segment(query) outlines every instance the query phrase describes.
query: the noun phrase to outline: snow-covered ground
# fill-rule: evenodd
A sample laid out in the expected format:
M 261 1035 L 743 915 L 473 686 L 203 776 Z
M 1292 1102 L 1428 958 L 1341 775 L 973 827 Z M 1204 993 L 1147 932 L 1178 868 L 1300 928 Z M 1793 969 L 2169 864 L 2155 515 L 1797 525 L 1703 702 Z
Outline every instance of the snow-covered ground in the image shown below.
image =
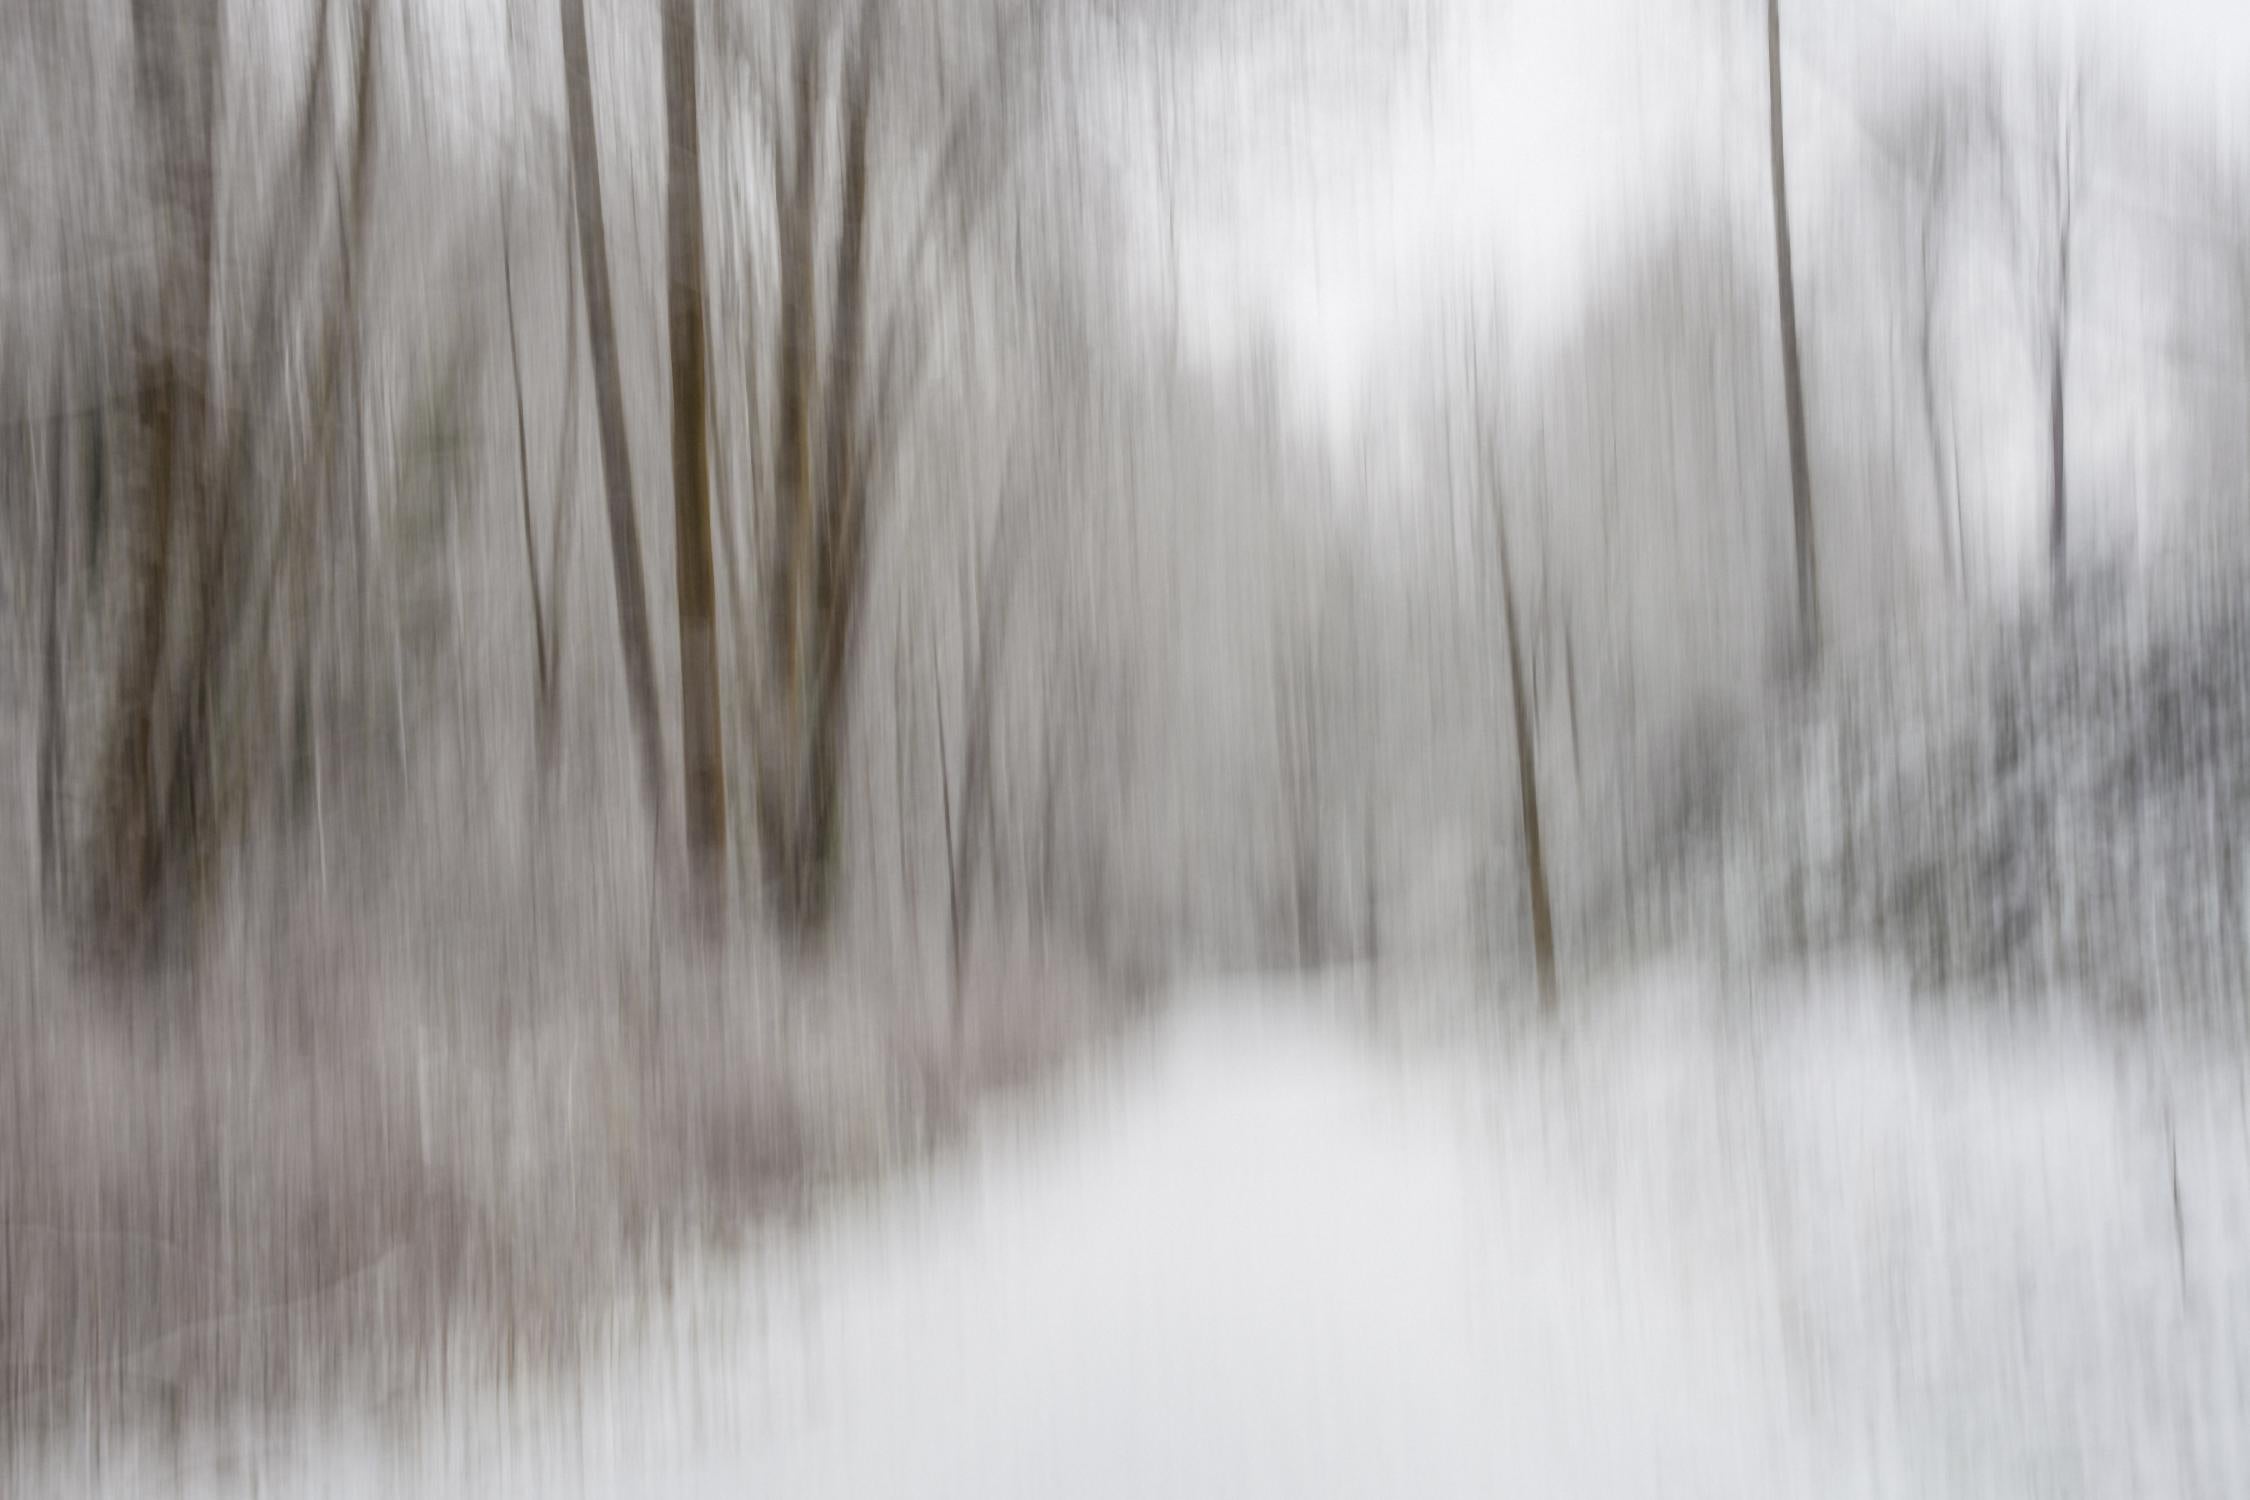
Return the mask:
M 2250 1125 L 2236 1055 L 2126 1041 L 2072 1025 L 1919 1014 L 1878 982 L 1837 983 L 1807 1003 L 1725 1003 L 1701 982 L 1665 981 L 1587 1002 L 1563 1029 L 1370 1029 L 1333 1001 L 1242 990 L 1188 997 L 1146 1036 L 992 1116 L 971 1147 L 917 1180 L 873 1192 L 684 1279 L 603 1356 L 563 1381 L 428 1397 L 427 1409 L 191 1439 L 184 1453 L 112 1437 L 39 1460 L 16 1495 L 374 1497 L 1286 1497 L 2239 1496 L 2250 1494 Z

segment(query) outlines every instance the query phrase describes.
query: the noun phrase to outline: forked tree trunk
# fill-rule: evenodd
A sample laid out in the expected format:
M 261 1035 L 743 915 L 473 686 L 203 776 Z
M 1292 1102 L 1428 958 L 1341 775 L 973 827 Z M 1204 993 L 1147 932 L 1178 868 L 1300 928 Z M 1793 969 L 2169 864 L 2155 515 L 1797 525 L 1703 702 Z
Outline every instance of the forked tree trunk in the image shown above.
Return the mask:
M 1779 0 L 1767 0 L 1770 159 L 1785 399 L 1789 449 L 1800 644 L 1805 664 L 1816 660 L 1820 649 L 1820 613 L 1815 528 L 1803 386 L 1787 184 Z
M 867 560 L 867 502 L 872 480 L 864 459 L 870 156 L 883 7 L 865 4 L 852 31 L 839 80 L 839 195 L 832 278 L 819 275 L 818 180 L 824 125 L 823 83 L 828 77 L 820 27 L 801 22 L 792 57 L 792 141 L 772 155 L 783 292 L 778 329 L 774 521 L 767 573 L 769 632 L 758 733 L 758 834 L 771 914 L 787 938 L 809 946 L 824 936 L 832 910 L 840 860 L 839 785 Z M 826 319 L 815 316 L 824 278 L 832 299 Z M 821 369 L 819 334 L 828 336 L 826 368 Z
M 566 102 L 580 253 L 581 279 L 595 382 L 598 425 L 627 690 L 652 831 L 662 845 L 667 794 L 640 540 L 632 491 L 631 466 L 616 337 L 589 63 L 584 0 L 559 0 Z
M 669 305 L 677 588 L 680 641 L 682 749 L 688 861 L 699 919 L 714 930 L 722 914 L 726 869 L 726 792 L 719 697 L 715 583 L 712 550 L 707 419 L 709 410 L 707 335 L 704 313 L 704 232 L 700 169 L 695 0 L 665 0 L 663 45 L 669 142 Z

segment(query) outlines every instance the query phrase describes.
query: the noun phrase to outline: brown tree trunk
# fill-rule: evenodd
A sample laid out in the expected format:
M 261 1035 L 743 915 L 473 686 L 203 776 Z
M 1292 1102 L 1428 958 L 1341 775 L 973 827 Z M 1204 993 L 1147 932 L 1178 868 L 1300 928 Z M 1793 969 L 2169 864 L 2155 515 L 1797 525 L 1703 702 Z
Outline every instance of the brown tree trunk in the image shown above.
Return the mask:
M 1795 556 L 1801 650 L 1806 664 L 1816 660 L 1820 649 L 1820 613 L 1813 499 L 1810 476 L 1787 185 L 1781 51 L 1780 0 L 1768 0 L 1767 20 L 1770 158 L 1784 380 L 1792 494 Z
M 182 555 L 179 528 L 203 529 L 208 470 L 210 305 L 215 177 L 216 10 L 212 5 L 135 0 L 131 14 L 136 93 L 144 137 L 152 148 L 160 265 L 156 322 L 138 350 L 140 495 L 131 524 L 127 626 L 100 772 L 96 923 L 110 941 L 138 946 L 151 935 L 147 923 L 177 849 L 182 809 L 173 742 L 191 731 L 177 721 L 192 707 L 170 691 L 172 597 Z
M 598 424 L 628 696 L 652 831 L 662 845 L 667 792 L 640 539 L 632 491 L 631 465 L 616 338 L 585 21 L 585 0 L 559 0 L 567 112 L 580 249 L 581 278 L 595 381 Z
M 1519 802 L 1523 827 L 1525 874 L 1531 911 L 1536 971 L 1542 1009 L 1553 1014 L 1559 1003 L 1555 940 L 1537 780 L 1535 733 L 1523 669 L 1512 575 L 1504 518 L 1497 515 L 1503 611 L 1518 777 Z
M 666 0 L 663 16 L 663 46 L 669 142 L 669 306 L 678 611 L 680 637 L 682 747 L 687 849 L 698 917 L 713 931 L 722 915 L 726 868 L 726 795 L 719 690 L 707 420 L 709 408 L 707 335 L 704 316 L 704 231 L 700 168 L 695 0 Z
M 883 6 L 862 5 L 840 74 L 838 205 L 833 278 L 819 275 L 818 194 L 826 69 L 823 27 L 803 21 L 793 44 L 791 141 L 777 144 L 772 157 L 783 293 L 776 361 L 775 513 L 767 562 L 769 636 L 758 737 L 758 833 L 771 913 L 786 936 L 807 945 L 823 936 L 832 910 L 840 860 L 839 778 L 847 736 L 853 663 L 865 583 L 870 465 L 861 460 L 866 434 L 864 394 L 872 128 Z M 815 315 L 824 280 L 833 299 L 825 321 Z M 825 370 L 818 338 L 826 332 Z
M 816 29 L 801 21 L 791 59 L 792 138 L 787 149 L 777 140 L 772 156 L 781 288 L 775 356 L 776 372 L 773 525 L 768 531 L 766 668 L 758 684 L 764 707 L 755 725 L 757 828 L 768 906 L 783 935 L 800 944 L 816 940 L 827 916 L 826 839 L 815 821 L 814 746 L 821 732 L 811 665 L 819 653 L 812 599 L 820 519 L 813 460 L 816 218 L 821 58 Z

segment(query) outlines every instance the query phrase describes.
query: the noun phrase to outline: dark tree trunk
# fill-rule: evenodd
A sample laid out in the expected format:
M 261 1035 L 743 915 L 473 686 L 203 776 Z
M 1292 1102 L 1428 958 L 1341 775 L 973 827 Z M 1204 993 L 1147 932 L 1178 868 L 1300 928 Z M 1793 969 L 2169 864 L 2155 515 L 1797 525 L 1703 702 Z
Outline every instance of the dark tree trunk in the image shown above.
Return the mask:
M 707 929 L 715 930 L 722 914 L 726 867 L 726 793 L 719 690 L 707 420 L 709 409 L 707 335 L 704 312 L 704 229 L 700 169 L 695 0 L 665 0 L 663 45 L 669 142 L 669 305 L 678 610 L 680 635 L 682 744 L 687 848 L 696 909 Z
M 178 799 L 195 789 L 178 785 L 176 748 L 196 732 L 182 718 L 196 707 L 173 690 L 172 601 L 183 557 L 180 532 L 207 528 L 205 481 L 208 477 L 210 306 L 215 178 L 216 9 L 213 5 L 136 0 L 131 14 L 137 100 L 144 138 L 152 145 L 160 262 L 157 316 L 138 353 L 139 495 L 132 515 L 124 656 L 117 674 L 100 777 L 96 923 L 109 942 L 137 947 L 153 936 L 148 924 L 168 872 L 186 853 L 192 819 Z M 190 590 L 191 614 L 204 607 Z
M 1537 779 L 1536 736 L 1523 666 L 1511 565 L 1504 518 L 1497 516 L 1504 624 L 1518 776 L 1519 803 L 1523 828 L 1525 876 L 1531 913 L 1536 971 L 1542 1008 L 1552 1014 L 1559 1002 L 1555 939 Z
M 1767 13 L 1770 160 L 1783 366 L 1792 494 L 1795 557 L 1801 652 L 1807 665 L 1818 658 L 1821 630 L 1814 508 L 1810 474 L 1787 183 L 1781 48 L 1780 0 L 1768 0 Z
M 942 827 L 947 858 L 948 908 L 949 1015 L 952 1033 L 957 1043 L 964 1029 L 965 1013 L 962 983 L 962 947 L 966 923 L 963 869 L 952 792 L 952 770 L 944 707 L 943 681 L 937 679 L 933 653 L 933 695 L 941 800 Z
M 519 470 L 519 499 L 534 650 L 535 763 L 543 790 L 552 765 L 553 687 L 544 595 L 532 510 L 527 416 L 524 402 L 522 360 L 514 286 L 510 206 L 504 198 L 501 210 L 504 307 L 507 321 Z
M 822 27 L 800 21 L 792 65 L 792 139 L 772 156 L 783 292 L 777 353 L 774 525 L 767 562 L 769 638 L 760 694 L 757 822 L 770 911 L 786 937 L 801 945 L 817 944 L 828 926 L 840 864 L 838 796 L 868 555 L 868 501 L 873 479 L 863 455 L 868 434 L 863 380 L 866 362 L 872 127 L 884 7 L 866 3 L 850 33 L 839 82 L 839 196 L 828 317 L 815 317 L 820 293 L 818 199 L 825 67 Z M 824 370 L 817 337 L 828 337 Z
M 64 686 L 65 575 L 71 570 L 70 519 L 78 499 L 74 453 L 80 436 L 66 406 L 74 395 L 66 353 L 64 376 L 57 383 L 57 406 L 52 425 L 50 490 L 44 552 L 47 571 L 41 615 L 41 670 L 37 788 L 37 821 L 39 865 L 44 897 L 59 907 L 69 891 L 70 876 L 64 784 L 68 755 Z M 98 415 L 83 420 L 97 423 Z
M 662 844 L 667 791 L 640 538 L 632 490 L 631 465 L 616 337 L 585 22 L 585 0 L 559 0 L 567 112 L 580 251 L 581 280 L 595 381 L 598 426 L 627 689 L 652 830 Z

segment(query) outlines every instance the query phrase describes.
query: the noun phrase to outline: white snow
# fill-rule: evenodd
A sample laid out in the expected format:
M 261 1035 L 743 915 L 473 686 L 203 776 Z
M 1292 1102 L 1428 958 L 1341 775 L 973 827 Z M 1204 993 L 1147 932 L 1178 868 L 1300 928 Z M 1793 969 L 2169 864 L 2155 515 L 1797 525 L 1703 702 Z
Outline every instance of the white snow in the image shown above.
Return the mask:
M 451 1392 L 404 1425 L 332 1418 L 190 1444 L 190 1457 L 116 1439 L 49 1457 L 16 1494 L 364 1497 L 1285 1497 L 2242 1496 L 2250 1489 L 2250 1138 L 2240 1061 L 2055 1024 L 1941 1018 L 1868 981 L 1835 984 L 1804 1004 L 1731 1004 L 1702 983 L 1673 981 L 1588 1001 L 1558 1032 L 1486 1027 L 1403 1041 L 1325 1001 L 1244 991 L 1188 998 L 1153 1032 L 1037 1100 L 998 1109 L 968 1149 L 915 1181 L 866 1194 L 679 1285 L 666 1309 L 561 1386 Z

